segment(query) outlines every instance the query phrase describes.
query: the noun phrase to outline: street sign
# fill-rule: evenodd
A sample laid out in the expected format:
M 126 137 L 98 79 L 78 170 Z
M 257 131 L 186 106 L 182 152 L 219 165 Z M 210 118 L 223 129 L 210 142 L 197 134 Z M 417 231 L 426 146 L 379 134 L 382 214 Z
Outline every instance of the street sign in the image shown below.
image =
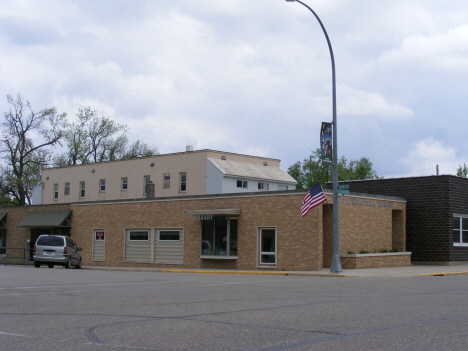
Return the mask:
M 341 185 L 338 185 L 338 189 L 341 190 L 347 190 L 349 189 L 349 185 L 344 185 L 345 184 Z
M 348 195 L 349 194 L 349 190 L 345 190 L 339 189 L 337 190 L 338 194 Z

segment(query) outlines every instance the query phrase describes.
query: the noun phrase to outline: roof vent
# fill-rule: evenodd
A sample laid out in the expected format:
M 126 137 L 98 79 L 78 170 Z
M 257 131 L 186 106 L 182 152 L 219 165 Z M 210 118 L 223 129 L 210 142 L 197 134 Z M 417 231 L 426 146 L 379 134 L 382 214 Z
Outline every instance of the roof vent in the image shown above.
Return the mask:
M 187 145 L 186 148 L 186 152 L 192 152 L 194 150 L 193 145 Z

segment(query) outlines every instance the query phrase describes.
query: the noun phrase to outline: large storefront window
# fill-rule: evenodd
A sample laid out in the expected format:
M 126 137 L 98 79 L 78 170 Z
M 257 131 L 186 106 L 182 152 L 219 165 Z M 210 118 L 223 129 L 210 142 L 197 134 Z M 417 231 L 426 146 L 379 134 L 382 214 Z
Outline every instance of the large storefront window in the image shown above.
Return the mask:
M 468 246 L 468 215 L 454 215 L 453 220 L 453 245 L 456 246 Z
M 229 216 L 213 216 L 213 218 L 209 220 L 203 220 L 202 223 L 201 256 L 224 256 L 237 257 L 238 218 Z

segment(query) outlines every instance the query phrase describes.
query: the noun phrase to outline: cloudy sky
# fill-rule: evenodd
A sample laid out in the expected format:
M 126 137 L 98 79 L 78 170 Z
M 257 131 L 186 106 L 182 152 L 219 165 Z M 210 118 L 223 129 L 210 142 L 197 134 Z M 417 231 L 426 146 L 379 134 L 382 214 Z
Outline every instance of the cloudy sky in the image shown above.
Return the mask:
M 0 2 L 0 107 L 2 112 L 8 110 L 6 95 L 21 93 L 36 110 L 54 106 L 73 120 L 79 108 L 90 106 L 99 112 L 131 127 L 129 137 L 157 146 L 161 154 L 184 151 L 190 143 L 196 149 L 212 149 L 281 159 L 283 169 L 309 156 L 319 145 L 320 122 L 332 120 L 332 85 L 330 56 L 323 32 L 313 15 L 302 5 L 281 0 L 226 0 L 38 1 L 16 0 Z M 400 0 L 386 1 L 364 0 L 303 0 L 317 12 L 327 30 L 333 47 L 336 65 L 338 126 L 338 153 L 350 160 L 366 156 L 373 162 L 378 175 L 387 177 L 434 175 L 438 164 L 441 174 L 455 174 L 459 164 L 468 163 L 467 128 L 468 90 L 468 3 L 464 0 Z

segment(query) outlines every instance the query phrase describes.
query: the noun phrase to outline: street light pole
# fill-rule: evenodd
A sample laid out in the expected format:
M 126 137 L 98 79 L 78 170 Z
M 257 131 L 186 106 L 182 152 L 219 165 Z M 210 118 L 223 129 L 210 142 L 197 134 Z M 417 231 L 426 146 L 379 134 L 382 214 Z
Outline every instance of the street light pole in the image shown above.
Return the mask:
M 299 3 L 311 11 L 318 21 L 325 35 L 328 45 L 331 57 L 332 71 L 332 84 L 333 106 L 333 157 L 332 164 L 333 170 L 332 174 L 333 186 L 333 257 L 331 267 L 331 272 L 340 273 L 342 270 L 339 254 L 339 226 L 338 203 L 338 171 L 337 162 L 338 158 L 337 147 L 337 128 L 336 105 L 336 87 L 335 64 L 332 46 L 325 28 L 317 14 L 307 5 L 301 1 L 297 0 L 285 0 L 288 2 L 297 2 Z

